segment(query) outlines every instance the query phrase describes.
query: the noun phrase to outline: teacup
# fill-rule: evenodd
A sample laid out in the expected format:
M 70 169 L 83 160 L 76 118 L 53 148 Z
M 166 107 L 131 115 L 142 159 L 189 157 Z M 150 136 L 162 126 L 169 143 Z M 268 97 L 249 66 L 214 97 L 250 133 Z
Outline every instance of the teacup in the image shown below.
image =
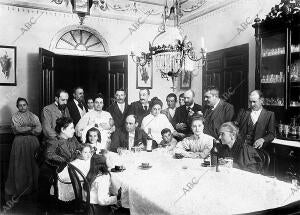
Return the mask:
M 116 165 L 115 168 L 115 170 L 120 171 L 124 169 L 125 168 L 121 165 Z
M 148 168 L 149 167 L 149 163 L 143 163 L 140 165 L 144 168 Z

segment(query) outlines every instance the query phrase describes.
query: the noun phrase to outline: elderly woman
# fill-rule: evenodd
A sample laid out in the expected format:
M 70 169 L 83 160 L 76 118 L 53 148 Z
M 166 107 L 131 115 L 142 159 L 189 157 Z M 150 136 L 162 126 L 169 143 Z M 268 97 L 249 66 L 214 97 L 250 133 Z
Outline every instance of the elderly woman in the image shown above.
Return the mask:
M 165 114 L 161 114 L 162 106 L 163 104 L 161 100 L 156 97 L 154 97 L 151 101 L 149 107 L 151 111 L 142 121 L 141 127 L 149 136 L 149 131 L 151 131 L 152 138 L 159 144 L 162 140 L 161 131 L 165 128 L 166 128 L 170 129 L 172 133 L 175 132 L 175 131 L 172 125 L 169 121 Z
M 219 138 L 223 145 L 217 145 L 219 153 L 219 157 L 223 158 L 228 157 L 232 157 L 234 166 L 248 171 L 255 172 L 259 172 L 262 168 L 262 161 L 256 149 L 249 145 L 244 143 L 241 139 L 238 134 L 238 128 L 231 122 L 223 123 L 219 129 Z
M 204 118 L 201 116 L 194 116 L 192 119 L 191 127 L 193 134 L 192 136 L 183 139 L 181 142 L 177 143 L 176 150 L 175 148 L 175 153 L 181 154 L 182 156 L 192 158 L 205 158 L 210 154 L 210 150 L 211 150 L 213 146 L 213 142 L 214 138 L 208 135 L 203 133 L 204 123 L 203 125 Z
M 37 116 L 28 110 L 28 101 L 24 98 L 18 98 L 16 104 L 18 111 L 12 117 L 12 129 L 15 135 L 16 135 L 13 142 L 10 156 L 10 160 L 8 176 L 5 186 L 5 191 L 8 196 L 12 195 L 17 196 L 23 192 L 28 193 L 38 188 L 38 167 L 35 161 L 34 156 L 34 152 L 39 148 L 39 142 L 36 136 L 40 134 L 42 129 L 41 124 Z

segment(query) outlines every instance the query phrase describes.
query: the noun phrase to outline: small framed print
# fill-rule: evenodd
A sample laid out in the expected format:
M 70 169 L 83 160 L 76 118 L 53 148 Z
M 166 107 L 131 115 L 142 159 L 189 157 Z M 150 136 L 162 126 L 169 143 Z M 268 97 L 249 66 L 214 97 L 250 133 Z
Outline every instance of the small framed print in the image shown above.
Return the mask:
M 182 71 L 180 75 L 180 89 L 190 89 L 191 87 L 191 72 L 187 71 Z
M 89 2 L 91 1 L 87 0 L 73 0 L 73 13 L 79 13 L 89 15 L 90 13 L 90 7 Z
M 0 44 L 0 85 L 5 86 L 16 86 L 16 47 L 12 46 L 1 46 Z
M 136 83 L 136 88 L 139 89 L 152 89 L 153 85 L 153 75 L 152 66 L 152 62 L 148 64 L 148 62 L 146 65 L 142 66 L 138 64 L 137 65 L 136 69 L 137 71 L 136 78 L 137 76 Z

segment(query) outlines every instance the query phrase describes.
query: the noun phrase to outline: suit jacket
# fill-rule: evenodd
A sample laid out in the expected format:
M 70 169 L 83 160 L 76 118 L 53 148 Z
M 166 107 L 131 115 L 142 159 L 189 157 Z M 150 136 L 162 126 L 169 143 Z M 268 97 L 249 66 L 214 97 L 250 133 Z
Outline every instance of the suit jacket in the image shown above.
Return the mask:
M 116 128 L 120 128 L 124 127 L 125 119 L 127 115 L 127 113 L 129 109 L 128 105 L 125 102 L 125 106 L 123 114 L 116 103 L 114 103 L 110 105 L 107 110 L 112 116 L 114 121 L 114 126 L 115 124 Z
M 56 139 L 57 134 L 56 134 L 55 130 L 56 122 L 57 119 L 62 117 L 62 113 L 58 108 L 58 106 L 54 103 L 44 107 L 41 114 L 42 126 L 44 137 L 46 139 Z M 65 110 L 65 115 L 66 117 L 70 117 L 70 115 L 67 106 Z
M 258 119 L 256 123 L 255 131 L 254 140 L 255 141 L 260 138 L 263 138 L 265 141 L 263 147 L 268 143 L 272 141 L 275 137 L 275 117 L 274 112 L 268 111 L 267 110 L 263 108 Z M 235 121 L 236 125 L 239 127 L 239 131 L 242 138 L 243 139 L 245 139 L 247 132 L 248 121 L 251 120 L 251 110 L 246 111 L 242 109 L 239 113 L 236 120 Z
M 128 132 L 120 129 L 118 129 L 112 134 L 111 139 L 110 151 L 117 152 L 117 148 L 119 147 L 123 147 L 128 149 L 129 143 L 129 136 Z M 132 146 L 137 146 L 141 143 L 143 143 L 144 147 L 146 148 L 148 135 L 141 129 L 136 127 L 134 141 L 134 145 Z M 152 147 L 154 148 L 157 148 L 157 144 L 153 139 L 153 143 Z
M 76 125 L 81 118 L 81 116 L 76 104 L 74 101 L 74 99 L 70 100 L 69 100 L 68 104 L 67 104 L 71 118 L 73 119 L 74 125 L 75 127 Z M 88 110 L 87 106 L 84 102 L 83 105 L 85 109 L 86 113 Z
M 142 123 L 143 118 L 149 114 L 150 114 L 150 108 L 147 109 L 147 111 L 144 110 L 141 102 L 139 101 L 134 101 L 136 102 L 132 102 L 129 108 L 128 115 L 133 114 L 137 117 L 137 121 L 139 124 L 138 126 L 140 127 L 141 125 L 141 121 Z
M 174 113 L 174 117 L 172 117 L 169 111 L 169 108 L 167 108 L 163 110 L 162 109 L 161 113 L 166 115 L 168 119 L 172 125 L 174 128 L 175 126 L 174 119 L 175 115 Z M 175 112 L 176 110 L 178 108 L 175 108 Z
M 191 135 L 192 134 L 191 125 L 191 120 L 192 116 L 189 116 L 188 111 L 186 105 L 185 105 L 178 107 L 175 112 L 174 119 L 175 126 L 178 123 L 185 123 L 187 126 L 188 127 L 184 130 L 183 131 L 175 129 L 179 132 L 183 133 L 187 135 Z M 202 113 L 202 106 L 195 103 L 192 109 L 192 110 L 194 113 L 193 115 L 197 114 L 198 111 L 201 111 Z
M 227 122 L 232 121 L 234 114 L 234 106 L 224 101 L 220 100 L 220 101 L 214 110 L 211 110 L 211 107 L 207 107 L 204 113 L 205 122 L 204 123 L 204 133 L 214 137 L 214 138 L 218 139 L 219 135 L 218 136 L 218 131 L 221 125 L 225 122 Z

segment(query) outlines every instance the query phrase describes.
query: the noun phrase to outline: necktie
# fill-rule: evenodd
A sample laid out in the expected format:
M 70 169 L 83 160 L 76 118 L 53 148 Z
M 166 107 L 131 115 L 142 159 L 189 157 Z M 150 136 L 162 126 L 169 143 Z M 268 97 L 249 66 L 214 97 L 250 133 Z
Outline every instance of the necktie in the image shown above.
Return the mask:
M 143 106 L 145 111 L 147 111 L 147 106 Z
M 78 105 L 83 111 L 83 105 L 81 101 L 80 103 L 79 101 Z

